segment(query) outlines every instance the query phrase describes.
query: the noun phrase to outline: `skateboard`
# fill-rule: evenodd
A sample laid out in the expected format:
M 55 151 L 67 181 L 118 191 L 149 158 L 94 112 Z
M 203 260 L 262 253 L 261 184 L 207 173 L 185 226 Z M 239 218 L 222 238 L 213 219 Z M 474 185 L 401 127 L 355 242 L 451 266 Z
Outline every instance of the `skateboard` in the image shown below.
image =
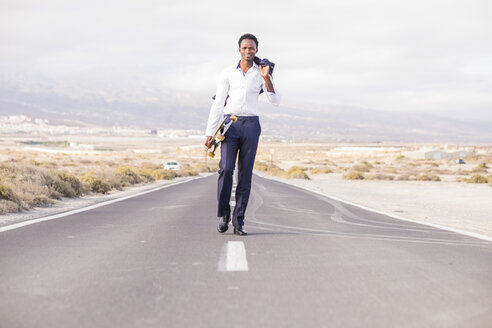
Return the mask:
M 237 121 L 237 117 L 235 115 L 231 115 L 229 118 L 229 122 L 226 123 L 228 116 L 223 119 L 213 135 L 211 140 L 209 144 L 210 148 L 207 148 L 207 154 L 210 158 L 214 158 L 215 156 L 215 151 L 218 146 L 221 142 L 225 140 L 225 134 L 231 125 Z

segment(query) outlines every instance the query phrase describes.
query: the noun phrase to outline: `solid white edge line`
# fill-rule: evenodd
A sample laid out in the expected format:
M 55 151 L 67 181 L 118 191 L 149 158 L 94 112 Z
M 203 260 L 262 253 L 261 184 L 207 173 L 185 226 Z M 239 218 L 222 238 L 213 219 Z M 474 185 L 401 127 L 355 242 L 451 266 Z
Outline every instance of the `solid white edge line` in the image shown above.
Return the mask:
M 259 176 L 269 180 L 274 181 L 299 188 L 334 200 L 354 206 L 373 212 L 391 217 L 399 220 L 411 222 L 433 227 L 448 231 L 454 232 L 460 234 L 492 242 L 492 237 L 451 227 L 444 226 L 437 224 L 406 218 L 400 216 L 375 209 L 362 205 L 333 196 L 305 187 L 287 183 L 287 182 L 277 180 L 264 176 Z
M 80 213 L 86 211 L 121 201 L 153 192 L 173 186 L 191 181 L 197 179 L 203 178 L 208 176 L 200 176 L 181 181 L 172 183 L 134 194 L 106 201 L 85 207 L 53 215 L 31 220 L 29 220 L 6 226 L 0 227 L 0 233 L 3 232 L 20 228 L 26 226 L 42 222 L 56 219 L 74 214 Z

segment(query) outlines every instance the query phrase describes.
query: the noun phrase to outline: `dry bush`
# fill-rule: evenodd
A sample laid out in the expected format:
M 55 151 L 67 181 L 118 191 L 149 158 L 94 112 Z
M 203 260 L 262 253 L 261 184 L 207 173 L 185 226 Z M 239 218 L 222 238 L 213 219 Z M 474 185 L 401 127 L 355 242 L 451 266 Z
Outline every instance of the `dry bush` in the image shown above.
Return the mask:
M 429 174 L 419 174 L 414 177 L 413 180 L 420 181 L 440 181 L 442 180 L 438 177 L 440 176 Z
M 218 168 L 218 163 L 213 164 L 213 163 L 208 164 L 210 163 L 205 164 L 201 163 L 199 163 L 195 165 L 195 170 L 199 172 L 205 172 L 207 173 L 214 172 L 218 171 L 219 167 Z
M 195 176 L 199 175 L 199 173 L 198 171 L 191 168 L 186 168 L 188 169 L 182 169 L 177 172 L 178 176 L 183 177 L 191 176 Z
M 353 166 L 352 166 L 351 170 L 359 172 L 368 172 L 371 170 L 365 165 L 361 164 L 357 164 Z
M 254 167 L 255 170 L 260 171 L 264 171 L 262 172 L 268 171 L 269 167 L 265 162 L 255 162 Z
M 81 180 L 89 185 L 91 191 L 93 192 L 105 194 L 109 192 L 111 190 L 111 186 L 105 178 L 98 176 L 95 172 L 91 171 L 86 173 L 81 177 Z
M 54 185 L 55 190 L 63 197 L 77 197 L 82 195 L 88 191 L 82 182 L 76 176 L 63 172 L 58 172 L 56 175 L 58 179 L 55 180 Z
M 366 179 L 371 180 L 394 180 L 394 176 L 390 175 L 380 174 L 373 174 L 365 177 Z
M 178 176 L 177 172 L 172 170 L 166 170 L 162 168 L 160 168 L 152 171 L 152 176 L 157 180 L 171 180 Z
M 44 206 L 53 203 L 53 199 L 57 199 L 61 197 L 60 193 L 57 192 L 55 188 L 56 176 L 46 169 L 30 165 L 25 165 L 16 163 L 12 164 L 0 164 L 0 178 L 1 184 L 11 189 L 13 194 L 17 197 L 18 201 L 11 199 L 9 200 L 16 202 L 20 207 L 20 209 L 26 209 L 37 206 Z
M 489 183 L 490 177 L 488 178 L 484 176 L 479 174 L 476 174 L 471 177 L 467 179 L 463 179 L 465 182 L 470 183 Z
M 343 179 L 352 180 L 363 180 L 365 178 L 364 175 L 359 172 L 353 171 L 347 173 L 342 176 Z
M 125 185 L 131 185 L 140 183 L 143 181 L 140 175 L 137 173 L 135 168 L 128 166 L 120 166 L 115 169 L 115 173 L 121 176 L 121 180 L 124 186 Z
M 14 202 L 8 200 L 0 199 L 0 215 L 3 215 L 9 213 L 17 212 L 21 210 L 21 209 L 20 205 Z
M 397 180 L 402 181 L 406 181 L 410 180 L 410 176 L 406 174 L 401 174 L 403 175 L 399 175 L 397 178 Z
M 269 167 L 268 174 L 274 176 L 287 178 L 289 177 L 286 171 L 278 167 L 274 166 L 270 168 Z
M 305 170 L 307 169 L 298 166 L 294 166 L 290 168 L 289 168 L 287 172 L 287 174 L 289 178 L 300 179 L 305 179 L 310 180 L 309 176 L 305 173 Z
M 326 174 L 333 173 L 332 169 L 321 167 L 318 168 L 314 168 L 309 171 L 310 174 Z
M 394 174 L 398 174 L 398 170 L 397 172 L 396 168 L 392 167 L 386 167 L 388 168 L 384 168 L 382 171 L 382 172 Z
M 471 172 L 476 173 L 487 173 L 488 171 L 488 166 L 484 163 L 480 163 L 482 164 L 478 164 Z

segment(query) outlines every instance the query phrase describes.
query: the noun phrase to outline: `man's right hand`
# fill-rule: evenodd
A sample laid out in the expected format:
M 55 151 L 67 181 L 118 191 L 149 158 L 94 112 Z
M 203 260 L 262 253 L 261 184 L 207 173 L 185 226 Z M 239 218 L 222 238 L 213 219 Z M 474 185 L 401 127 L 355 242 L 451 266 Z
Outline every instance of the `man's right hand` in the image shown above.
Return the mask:
M 207 136 L 206 139 L 207 137 L 205 144 L 205 145 L 207 148 L 211 148 L 211 146 L 212 136 Z

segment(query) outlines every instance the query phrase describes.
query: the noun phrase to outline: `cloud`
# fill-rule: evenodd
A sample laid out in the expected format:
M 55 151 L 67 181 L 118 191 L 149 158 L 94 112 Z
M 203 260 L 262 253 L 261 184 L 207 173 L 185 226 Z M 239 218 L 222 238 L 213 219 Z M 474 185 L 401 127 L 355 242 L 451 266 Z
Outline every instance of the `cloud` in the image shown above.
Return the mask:
M 153 99 L 163 93 L 175 92 L 181 95 L 188 93 L 190 101 L 204 101 L 203 106 L 209 106 L 207 95 L 214 92 L 219 71 L 238 60 L 236 39 L 245 32 L 255 33 L 260 41 L 259 54 L 276 62 L 275 81 L 282 93 L 284 104 L 338 104 L 396 111 L 420 111 L 460 117 L 479 114 L 492 122 L 492 112 L 485 110 L 491 107 L 492 71 L 492 23 L 488 17 L 492 4 L 487 0 L 456 1 L 362 1 L 252 1 L 247 3 L 230 1 L 97 1 L 45 1 L 3 1 L 0 5 L 0 73 L 9 75 L 26 74 L 32 78 L 45 77 L 59 81 L 66 85 L 111 94 L 123 95 L 129 90 Z

